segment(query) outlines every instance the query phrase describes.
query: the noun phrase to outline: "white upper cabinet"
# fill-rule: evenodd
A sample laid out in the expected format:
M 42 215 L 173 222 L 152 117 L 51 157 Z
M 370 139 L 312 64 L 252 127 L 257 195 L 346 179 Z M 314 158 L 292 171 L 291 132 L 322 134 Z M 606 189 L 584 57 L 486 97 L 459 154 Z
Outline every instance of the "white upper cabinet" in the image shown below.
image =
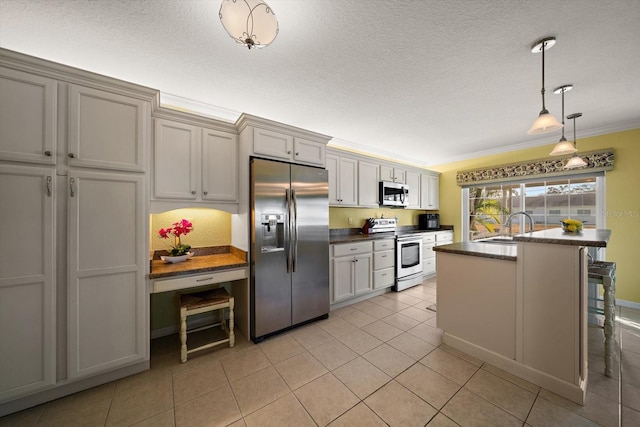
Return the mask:
M 406 171 L 406 183 L 409 188 L 409 195 L 407 209 L 421 209 L 421 193 L 420 189 L 421 185 L 421 173 L 412 171 Z
M 155 119 L 154 155 L 154 194 L 156 198 L 161 198 L 195 200 L 197 193 L 197 149 L 200 136 L 199 129 L 194 126 L 174 121 L 162 119 Z
M 398 183 L 405 184 L 406 182 L 406 169 L 389 166 L 385 165 L 380 165 L 380 180 L 385 181 Z
M 326 163 L 328 172 L 329 190 L 329 204 L 335 206 L 357 206 L 357 177 L 358 165 L 356 160 L 350 158 L 326 155 Z
M 439 176 L 423 174 L 421 175 L 420 202 L 421 208 L 427 210 L 435 210 L 439 209 Z
M 379 207 L 379 164 L 368 162 L 360 160 L 358 163 L 358 207 Z
M 154 200 L 162 200 L 170 203 L 190 201 L 205 204 L 216 204 L 216 208 L 220 208 L 233 211 L 233 208 L 225 208 L 224 206 L 237 206 L 238 194 L 238 156 L 237 133 L 205 127 L 207 119 L 203 118 L 200 122 L 184 113 L 162 109 L 161 118 L 155 118 L 154 153 Z M 165 210 L 188 206 L 164 205 L 158 210 Z M 176 120 L 166 118 L 176 116 Z
M 0 160 L 48 164 L 55 164 L 56 160 L 57 130 L 57 81 L 49 78 L 7 68 L 0 67 Z
M 240 143 L 243 148 L 239 154 L 242 159 L 248 156 L 254 156 L 320 167 L 325 167 L 326 144 L 332 137 L 320 134 L 299 128 L 243 113 L 234 124 L 240 136 Z
M 292 136 L 287 134 L 259 128 L 254 128 L 253 147 L 253 153 L 259 155 L 295 162 L 322 166 L 324 165 L 326 144 L 317 142 L 302 138 Z
M 105 91 L 71 84 L 69 88 L 69 111 L 68 148 L 67 153 L 69 165 L 96 168 L 126 171 L 144 172 L 146 167 L 146 147 L 149 110 L 149 102 L 139 99 Z
M 237 202 L 238 196 L 238 162 L 237 135 L 231 133 L 223 132 L 211 129 L 202 129 L 202 200 Z
M 264 155 L 270 157 L 286 160 L 291 160 L 293 157 L 293 137 L 285 134 L 268 130 L 258 128 L 254 128 L 253 151 L 255 154 Z

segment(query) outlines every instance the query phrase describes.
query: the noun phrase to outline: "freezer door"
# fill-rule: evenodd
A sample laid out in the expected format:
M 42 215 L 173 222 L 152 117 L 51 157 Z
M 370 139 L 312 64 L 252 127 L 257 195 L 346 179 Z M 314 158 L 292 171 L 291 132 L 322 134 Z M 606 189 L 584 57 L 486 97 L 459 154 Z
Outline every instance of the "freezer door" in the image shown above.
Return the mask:
M 292 214 L 293 218 L 292 223 L 292 324 L 296 324 L 328 314 L 329 310 L 329 227 L 328 184 L 327 170 L 297 165 L 291 165 Z
M 257 159 L 252 159 L 251 168 L 251 202 L 252 206 L 251 255 L 252 264 L 251 273 L 251 338 L 257 338 L 288 327 L 292 325 L 291 314 L 291 275 L 288 271 L 289 239 L 289 213 L 287 199 L 290 195 L 290 164 Z

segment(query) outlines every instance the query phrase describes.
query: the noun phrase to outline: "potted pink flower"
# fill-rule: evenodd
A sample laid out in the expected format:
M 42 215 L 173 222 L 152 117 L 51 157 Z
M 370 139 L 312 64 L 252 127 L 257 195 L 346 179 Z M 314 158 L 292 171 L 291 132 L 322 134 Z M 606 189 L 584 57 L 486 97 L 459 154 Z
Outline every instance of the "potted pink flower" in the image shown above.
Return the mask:
M 161 228 L 158 232 L 159 238 L 168 239 L 172 235 L 174 239 L 174 243 L 170 252 L 172 256 L 180 256 L 188 254 L 191 246 L 187 244 L 183 244 L 181 241 L 181 237 L 187 235 L 193 230 L 193 226 L 191 222 L 185 219 L 172 224 L 172 227 L 166 228 Z

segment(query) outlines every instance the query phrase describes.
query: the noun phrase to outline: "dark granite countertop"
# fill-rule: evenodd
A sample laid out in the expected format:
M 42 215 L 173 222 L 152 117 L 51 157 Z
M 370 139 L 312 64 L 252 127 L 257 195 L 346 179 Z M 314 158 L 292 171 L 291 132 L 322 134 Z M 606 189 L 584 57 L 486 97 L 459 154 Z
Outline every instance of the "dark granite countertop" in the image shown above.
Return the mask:
M 611 231 L 607 229 L 584 229 L 579 233 L 565 232 L 560 228 L 550 229 L 515 235 L 512 240 L 520 242 L 537 243 L 556 244 L 578 246 L 601 247 L 606 247 L 611 235 Z
M 394 237 L 409 234 L 443 231 L 453 231 L 453 226 L 442 225 L 439 229 L 430 229 L 428 230 L 420 229 L 416 226 L 401 226 L 397 228 L 395 232 L 388 232 L 365 234 L 361 233 L 360 228 L 334 229 L 330 229 L 330 244 L 339 243 L 348 243 L 361 241 L 365 241 L 389 238 L 396 239 Z
M 231 246 L 221 247 L 216 250 L 201 251 L 194 249 L 195 255 L 183 262 L 171 264 L 156 258 L 156 255 L 151 262 L 151 267 L 148 279 L 156 279 L 218 271 L 236 268 L 247 267 L 248 265 L 246 252 Z
M 437 252 L 442 252 L 481 257 L 512 261 L 516 261 L 517 257 L 517 249 L 516 245 L 510 244 L 493 243 L 473 242 L 458 242 L 434 247 L 433 250 Z

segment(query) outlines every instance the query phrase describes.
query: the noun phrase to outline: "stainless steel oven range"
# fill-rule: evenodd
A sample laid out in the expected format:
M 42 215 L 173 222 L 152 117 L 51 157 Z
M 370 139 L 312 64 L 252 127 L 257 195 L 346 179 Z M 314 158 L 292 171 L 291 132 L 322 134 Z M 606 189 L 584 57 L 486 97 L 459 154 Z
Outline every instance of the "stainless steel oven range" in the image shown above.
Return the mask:
M 422 283 L 423 277 L 422 252 L 422 234 L 417 233 L 413 234 L 401 235 L 396 237 L 396 284 L 394 288 L 395 291 L 401 291 L 408 288 Z

